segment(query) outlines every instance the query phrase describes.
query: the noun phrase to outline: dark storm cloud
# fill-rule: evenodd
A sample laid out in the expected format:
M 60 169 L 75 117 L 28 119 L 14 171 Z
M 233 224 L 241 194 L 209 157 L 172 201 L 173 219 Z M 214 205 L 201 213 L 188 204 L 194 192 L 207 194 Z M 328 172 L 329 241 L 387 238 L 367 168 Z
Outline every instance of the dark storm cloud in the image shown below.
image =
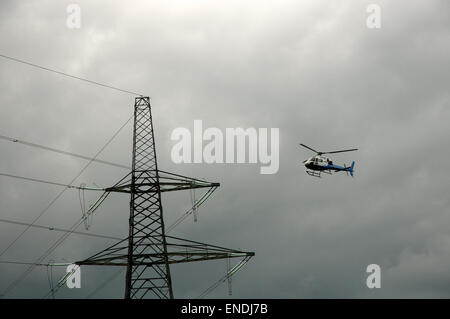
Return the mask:
M 449 107 L 449 61 L 450 45 L 448 1 L 381 1 L 382 29 L 368 30 L 365 25 L 367 1 L 254 2 L 228 1 L 121 2 L 79 1 L 82 11 L 82 29 L 72 31 L 65 26 L 67 3 L 59 1 L 2 1 L 0 5 L 0 52 L 74 74 L 152 96 L 160 168 L 221 182 L 221 187 L 200 211 L 199 222 L 186 221 L 173 234 L 214 244 L 256 251 L 256 256 L 234 279 L 234 297 L 450 297 L 450 246 L 448 209 Z M 0 59 L 0 133 L 92 156 L 131 115 L 133 97 L 60 77 Z M 172 129 L 179 127 L 193 128 L 193 120 L 202 119 L 205 127 L 280 127 L 280 171 L 277 175 L 259 176 L 259 165 L 239 165 L 173 164 L 170 159 Z M 64 182 L 72 180 L 84 163 L 77 160 L 1 142 L 0 171 Z M 1 217 L 31 222 L 60 189 L 0 178 Z M 356 161 L 357 177 L 332 176 L 317 180 L 308 177 L 299 163 L 311 153 L 296 146 L 301 142 L 323 150 L 357 146 L 360 152 L 334 156 L 337 163 Z M 194 297 L 225 272 L 225 263 L 173 266 L 176 297 Z M 93 232 L 126 236 L 128 198 L 117 195 L 108 200 L 94 218 Z M 1 258 L 31 261 L 39 257 L 57 236 L 31 230 Z M 37 223 L 69 227 L 80 215 L 77 193 L 69 192 Z M 84 258 L 107 246 L 110 242 L 73 236 L 50 257 L 57 261 Z M 9 297 L 42 297 L 48 289 L 46 273 L 42 268 L 32 273 Z M 127 172 L 94 164 L 76 181 L 109 186 Z M 126 164 L 130 162 L 131 128 L 129 124 L 101 157 Z M 83 268 L 83 291 L 60 291 L 63 297 L 85 297 L 114 272 Z M 168 224 L 189 207 L 189 193 L 163 197 Z M 365 286 L 367 264 L 378 263 L 382 270 L 382 288 L 374 292 Z M 8 245 L 23 228 L 0 224 L 1 250 Z M 104 288 L 97 296 L 122 298 L 123 275 Z M 0 285 L 4 288 L 21 273 L 22 268 L 2 265 Z M 226 297 L 225 288 L 219 288 L 210 297 Z

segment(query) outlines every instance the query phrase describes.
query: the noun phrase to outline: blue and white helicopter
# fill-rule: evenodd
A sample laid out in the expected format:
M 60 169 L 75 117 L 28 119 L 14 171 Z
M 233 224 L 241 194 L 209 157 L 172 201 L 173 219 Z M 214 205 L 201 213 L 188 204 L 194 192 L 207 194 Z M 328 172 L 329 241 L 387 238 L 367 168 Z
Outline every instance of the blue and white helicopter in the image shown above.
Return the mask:
M 321 173 L 333 174 L 331 172 L 336 172 L 343 171 L 349 174 L 353 177 L 354 170 L 354 166 L 355 162 L 353 161 L 351 165 L 347 167 L 346 165 L 342 166 L 336 165 L 329 159 L 320 155 L 327 154 L 332 154 L 337 153 L 355 151 L 359 149 L 355 149 L 357 148 L 336 151 L 326 152 L 321 152 L 317 151 L 310 147 L 300 143 L 300 145 L 318 154 L 308 159 L 303 161 L 303 163 L 307 169 L 306 171 L 310 176 L 317 177 L 321 177 Z

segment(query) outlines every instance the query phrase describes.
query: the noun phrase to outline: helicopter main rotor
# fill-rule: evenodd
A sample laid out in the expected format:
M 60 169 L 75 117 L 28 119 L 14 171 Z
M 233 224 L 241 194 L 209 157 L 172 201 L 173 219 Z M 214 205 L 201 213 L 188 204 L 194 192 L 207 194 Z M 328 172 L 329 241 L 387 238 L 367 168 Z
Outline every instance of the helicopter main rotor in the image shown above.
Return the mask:
M 304 147 L 314 152 L 319 156 L 325 154 L 331 154 L 345 152 L 355 151 L 358 150 L 357 148 L 341 150 L 336 151 L 324 152 L 320 152 L 304 144 L 300 143 L 299 145 Z

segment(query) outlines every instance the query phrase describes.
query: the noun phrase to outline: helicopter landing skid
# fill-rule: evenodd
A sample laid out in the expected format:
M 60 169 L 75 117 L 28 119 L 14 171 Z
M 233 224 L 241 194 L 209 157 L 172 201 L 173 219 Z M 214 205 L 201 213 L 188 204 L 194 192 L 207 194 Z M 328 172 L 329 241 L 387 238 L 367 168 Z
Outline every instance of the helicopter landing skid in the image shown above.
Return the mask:
M 321 173 L 319 172 L 314 171 L 306 170 L 307 174 L 311 176 L 319 178 L 321 177 Z
M 322 171 L 318 171 L 306 170 L 307 174 L 314 177 L 321 178 L 321 172 L 326 173 L 331 175 L 333 173 L 324 170 Z

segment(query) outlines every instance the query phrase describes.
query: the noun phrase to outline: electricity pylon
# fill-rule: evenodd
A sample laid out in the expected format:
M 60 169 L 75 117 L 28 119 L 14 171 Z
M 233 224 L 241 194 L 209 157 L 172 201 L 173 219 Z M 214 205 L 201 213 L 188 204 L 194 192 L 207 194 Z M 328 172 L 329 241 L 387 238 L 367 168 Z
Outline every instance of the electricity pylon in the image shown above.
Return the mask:
M 208 188 L 214 190 L 219 184 L 158 170 L 150 101 L 149 97 L 135 97 L 132 167 L 132 171 L 113 186 L 106 189 L 103 198 L 111 192 L 130 193 L 129 236 L 89 258 L 75 263 L 81 265 L 126 266 L 125 299 L 137 299 L 144 298 L 149 294 L 161 299 L 174 299 L 170 269 L 170 264 L 220 259 L 225 259 L 241 257 L 246 263 L 255 253 L 231 249 L 188 240 L 166 235 L 161 197 L 161 193 L 166 192 L 202 188 Z

